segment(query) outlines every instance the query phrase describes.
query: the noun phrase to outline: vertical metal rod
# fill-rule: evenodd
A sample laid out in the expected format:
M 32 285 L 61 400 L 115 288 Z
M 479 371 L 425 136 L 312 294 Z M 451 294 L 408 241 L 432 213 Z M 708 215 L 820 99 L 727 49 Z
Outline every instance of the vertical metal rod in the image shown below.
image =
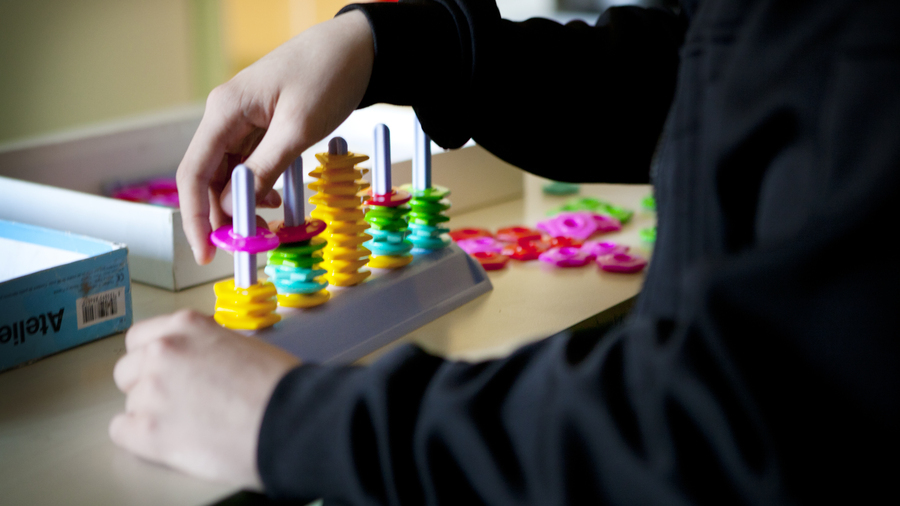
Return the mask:
M 255 193 L 253 173 L 245 165 L 241 164 L 234 169 L 231 177 L 232 193 L 233 229 L 235 234 L 244 237 L 256 236 Z M 257 263 L 255 254 L 235 251 L 234 256 L 235 286 L 243 288 L 249 288 L 257 283 Z
M 429 137 L 423 130 L 417 117 L 414 118 L 415 138 L 415 154 L 413 162 L 412 185 L 414 190 L 422 191 L 432 187 L 431 175 L 431 141 Z
M 328 147 L 328 151 L 330 155 L 344 155 L 348 154 L 348 149 L 347 142 L 342 137 L 336 136 L 329 141 Z
M 388 128 L 385 124 L 380 124 L 375 127 L 375 154 L 372 175 L 372 179 L 373 195 L 386 195 L 390 193 L 391 189 L 391 172 L 390 133 Z
M 284 187 L 284 227 L 296 227 L 305 224 L 305 215 L 303 191 L 302 158 L 298 157 L 288 168 L 285 172 L 283 177 Z

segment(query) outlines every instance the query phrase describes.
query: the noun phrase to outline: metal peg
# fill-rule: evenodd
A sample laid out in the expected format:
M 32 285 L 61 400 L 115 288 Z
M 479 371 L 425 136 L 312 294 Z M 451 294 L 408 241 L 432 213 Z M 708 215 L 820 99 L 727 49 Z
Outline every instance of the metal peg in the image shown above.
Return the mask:
M 428 135 L 424 132 L 419 122 L 417 117 L 414 118 L 415 140 L 415 154 L 413 162 L 412 183 L 413 190 L 422 191 L 431 188 L 432 184 L 431 177 L 431 140 Z
M 252 171 L 241 163 L 234 170 L 231 177 L 232 193 L 233 229 L 235 234 L 244 237 L 251 237 L 256 235 L 256 213 L 254 179 Z M 251 253 L 235 251 L 234 256 L 235 286 L 243 288 L 249 288 L 257 283 L 257 268 L 256 255 Z
M 348 152 L 348 148 L 346 140 L 341 137 L 335 137 L 330 140 L 328 146 L 328 151 L 330 155 L 346 155 Z
M 283 177 L 284 187 L 284 227 L 296 227 L 305 224 L 305 214 L 303 190 L 302 159 L 299 156 L 288 168 L 285 172 Z
M 390 133 L 388 128 L 385 124 L 380 124 L 375 127 L 374 166 L 373 164 L 372 177 L 373 195 L 388 195 L 391 191 L 391 172 Z

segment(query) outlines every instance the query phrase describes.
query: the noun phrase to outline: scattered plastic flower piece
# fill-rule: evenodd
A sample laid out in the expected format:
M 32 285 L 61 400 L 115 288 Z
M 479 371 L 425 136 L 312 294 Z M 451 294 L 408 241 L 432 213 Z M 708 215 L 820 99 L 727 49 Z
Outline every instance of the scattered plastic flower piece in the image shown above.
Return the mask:
M 498 253 L 488 252 L 478 252 L 471 255 L 474 258 L 479 262 L 486 271 L 498 270 L 504 268 L 509 261 L 509 257 Z
M 163 206 L 176 208 L 180 205 L 177 190 L 177 185 L 174 177 L 168 178 L 163 177 L 131 184 L 126 186 L 120 185 L 110 192 L 110 197 L 133 202 L 146 203 Z
M 597 214 L 593 215 L 596 228 L 597 226 L 595 233 L 605 233 L 619 231 L 621 230 L 622 226 L 620 221 L 613 217 Z
M 557 236 L 545 240 L 545 242 L 548 242 L 551 248 L 566 247 L 575 247 L 577 248 L 583 245 L 582 241 L 577 240 L 570 237 L 561 236 Z
M 540 240 L 529 241 L 524 239 L 517 243 L 508 245 L 502 249 L 502 253 L 510 258 L 522 261 L 528 261 L 537 259 L 539 255 L 549 249 L 549 245 Z
M 588 241 L 583 244 L 582 249 L 594 258 L 606 255 L 620 253 L 626 253 L 630 250 L 629 246 L 623 245 L 610 241 Z
M 551 216 L 568 211 L 590 211 L 599 214 L 610 216 L 618 220 L 623 224 L 627 223 L 633 215 L 633 211 L 617 206 L 605 201 L 590 197 L 582 197 L 568 200 L 564 205 L 547 212 Z
M 580 185 L 571 183 L 553 181 L 543 186 L 542 189 L 545 194 L 556 195 L 566 195 L 577 194 L 580 190 Z
M 505 245 L 506 244 L 491 237 L 479 237 L 477 238 L 457 240 L 457 245 L 467 253 L 472 254 L 480 252 L 489 252 L 500 253 Z
M 642 242 L 651 244 L 655 243 L 656 239 L 657 230 L 655 226 L 653 227 L 644 228 L 639 231 L 639 236 Z
M 544 252 L 539 255 L 539 260 L 561 267 L 580 267 L 585 265 L 591 261 L 593 257 L 588 252 L 584 251 L 580 248 L 574 247 L 562 247 L 558 248 L 552 248 Z
M 564 212 L 553 218 L 539 222 L 536 227 L 553 236 L 564 236 L 583 241 L 598 232 L 609 232 L 621 230 L 621 223 L 614 218 L 585 211 L 577 211 L 573 212 Z
M 461 228 L 450 231 L 449 234 L 452 240 L 457 242 L 466 239 L 472 239 L 480 237 L 493 237 L 493 234 L 489 230 L 478 228 Z
M 541 232 L 527 227 L 516 226 L 499 229 L 495 235 L 498 240 L 514 243 L 518 243 L 524 241 L 541 240 Z
M 609 272 L 620 273 L 636 273 L 642 271 L 647 264 L 647 260 L 642 257 L 625 253 L 614 253 L 596 257 L 596 262 L 602 270 Z

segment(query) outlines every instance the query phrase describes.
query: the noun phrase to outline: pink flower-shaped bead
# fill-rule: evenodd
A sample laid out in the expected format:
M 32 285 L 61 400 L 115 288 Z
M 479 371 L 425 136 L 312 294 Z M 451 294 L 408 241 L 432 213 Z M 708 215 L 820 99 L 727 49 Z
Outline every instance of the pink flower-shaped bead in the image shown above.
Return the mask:
M 569 237 L 584 241 L 594 233 L 598 227 L 593 213 L 582 211 L 568 212 L 561 213 L 555 217 L 538 223 L 537 228 L 546 232 L 552 236 L 562 236 Z
M 561 267 L 580 267 L 586 265 L 592 258 L 588 253 L 580 248 L 574 247 L 560 247 L 550 249 L 540 254 L 539 260 Z
M 499 253 L 503 250 L 504 243 L 497 240 L 492 237 L 479 237 L 477 238 L 457 240 L 457 245 L 467 253 L 472 254 L 482 252 L 488 252 Z
M 647 260 L 642 257 L 625 253 L 613 253 L 596 257 L 596 262 L 602 270 L 610 272 L 621 273 L 633 273 L 640 272 L 647 264 Z
M 617 243 L 609 241 L 587 241 L 581 248 L 593 257 L 597 257 L 610 254 L 621 253 L 626 253 L 630 250 L 629 246 L 617 244 Z
M 596 227 L 595 233 L 602 233 L 613 232 L 621 230 L 622 226 L 620 221 L 612 217 L 598 214 L 593 214 Z

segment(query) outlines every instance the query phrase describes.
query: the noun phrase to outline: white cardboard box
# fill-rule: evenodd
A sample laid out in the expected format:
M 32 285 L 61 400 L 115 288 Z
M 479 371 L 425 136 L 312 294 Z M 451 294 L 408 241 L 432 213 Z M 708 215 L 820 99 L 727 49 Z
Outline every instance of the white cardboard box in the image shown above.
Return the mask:
M 0 218 L 83 234 L 127 245 L 132 279 L 171 290 L 178 290 L 233 275 L 233 264 L 230 255 L 220 253 L 210 265 L 196 266 L 182 227 L 180 210 L 113 199 L 99 195 L 103 186 L 114 180 L 129 180 L 174 172 L 184 153 L 202 116 L 202 107 L 191 107 L 126 121 L 0 146 Z M 519 170 L 499 160 L 479 147 L 473 145 L 452 151 L 433 150 L 434 183 L 451 188 L 454 207 L 448 215 L 519 197 L 522 193 L 522 176 Z M 391 106 L 374 106 L 356 112 L 334 133 L 346 137 L 351 151 L 371 154 L 372 132 L 375 124 L 382 122 L 392 128 L 393 184 L 398 185 L 410 181 L 413 113 L 411 109 Z M 313 168 L 313 153 L 326 150 L 326 140 L 304 153 L 305 173 Z M 260 209 L 258 213 L 268 220 L 279 218 L 283 211 Z M 259 256 L 259 265 L 264 265 L 264 255 Z

